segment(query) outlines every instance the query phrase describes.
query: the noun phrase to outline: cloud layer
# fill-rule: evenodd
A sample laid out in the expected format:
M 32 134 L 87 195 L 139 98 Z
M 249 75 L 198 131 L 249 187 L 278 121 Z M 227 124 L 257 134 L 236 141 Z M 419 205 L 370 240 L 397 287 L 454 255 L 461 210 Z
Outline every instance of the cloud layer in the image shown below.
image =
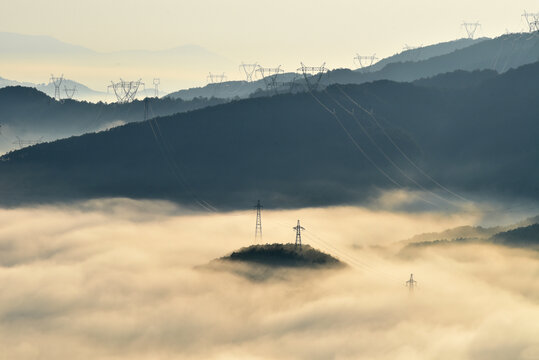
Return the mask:
M 253 213 L 240 213 L 204 215 L 187 213 L 169 203 L 122 200 L 99 200 L 71 206 L 0 210 L 0 359 L 359 359 L 535 359 L 539 357 L 539 283 L 539 260 L 536 253 L 490 246 L 470 245 L 419 249 L 412 257 L 400 258 L 394 242 L 420 232 L 439 231 L 452 226 L 474 223 L 475 218 L 462 215 L 419 214 L 411 215 L 351 208 L 309 209 L 263 213 L 264 240 L 268 242 L 295 240 L 291 228 L 299 217 L 306 229 L 304 241 L 341 258 L 351 266 L 341 271 L 283 271 L 275 279 L 258 283 L 230 272 L 206 271 L 196 267 L 252 242 L 254 227 Z M 419 289 L 411 297 L 403 285 L 412 271 L 419 282 Z

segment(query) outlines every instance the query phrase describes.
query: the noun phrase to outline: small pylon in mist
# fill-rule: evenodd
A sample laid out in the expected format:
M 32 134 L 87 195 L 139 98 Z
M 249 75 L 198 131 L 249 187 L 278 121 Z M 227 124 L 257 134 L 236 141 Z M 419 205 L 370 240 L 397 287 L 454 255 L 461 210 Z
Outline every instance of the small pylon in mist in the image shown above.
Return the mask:
M 305 228 L 300 225 L 300 220 L 297 221 L 297 226 L 292 228 L 296 231 L 295 248 L 299 247 L 300 251 L 302 247 L 301 238 L 301 230 L 305 230 Z
M 410 278 L 407 282 L 406 280 L 406 285 L 408 288 L 410 293 L 413 293 L 414 291 L 415 286 L 417 286 L 417 281 L 414 280 L 413 275 L 412 273 L 410 276 Z
M 255 233 L 255 242 L 257 242 L 259 236 L 260 236 L 260 240 L 262 240 L 262 230 L 261 215 L 261 211 L 263 208 L 263 207 L 260 202 L 260 200 L 258 200 L 257 203 L 257 205 L 253 207 L 257 210 L 256 224 Z

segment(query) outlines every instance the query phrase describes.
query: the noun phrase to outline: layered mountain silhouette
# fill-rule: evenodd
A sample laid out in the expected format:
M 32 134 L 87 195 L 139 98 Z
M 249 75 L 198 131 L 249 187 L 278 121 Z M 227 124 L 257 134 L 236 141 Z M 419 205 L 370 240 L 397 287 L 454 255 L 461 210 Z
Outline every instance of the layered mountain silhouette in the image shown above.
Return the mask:
M 5 204 L 59 201 L 116 196 L 173 200 L 189 206 L 217 207 L 221 209 L 244 208 L 258 198 L 264 199 L 268 207 L 299 207 L 315 205 L 348 204 L 368 201 L 384 190 L 404 189 L 436 192 L 448 200 L 457 200 L 431 179 L 455 192 L 537 199 L 539 194 L 537 159 L 539 155 L 537 140 L 539 133 L 537 94 L 539 90 L 539 62 L 478 82 L 476 73 L 469 73 L 468 83 L 460 72 L 454 75 L 462 85 L 457 90 L 449 86 L 432 86 L 432 83 L 453 82 L 451 74 L 432 79 L 429 85 L 380 81 L 359 85 L 334 85 L 321 92 L 289 94 L 248 99 L 118 127 L 105 131 L 37 145 L 7 154 L 0 158 L 0 201 Z
M 58 101 L 33 88 L 18 86 L 14 87 L 7 87 L 0 89 L 0 120 L 3 136 L 0 140 L 0 151 L 6 151 L 19 146 L 13 143 L 17 136 L 24 139 L 29 138 L 41 138 L 49 141 L 64 137 L 102 130 L 109 127 L 135 121 L 142 121 L 144 117 L 144 102 L 140 100 L 125 104 L 111 103 L 113 104 L 83 102 L 74 100 L 66 100 Z M 190 101 L 166 98 L 162 99 L 148 98 L 149 114 L 154 116 L 165 115 L 192 110 L 225 102 L 217 99 L 194 99 Z
M 537 216 L 518 223 L 507 226 L 498 226 L 490 228 L 476 227 L 465 226 L 447 230 L 441 233 L 425 234 L 418 235 L 409 240 L 405 241 L 405 245 L 402 249 L 400 254 L 406 256 L 413 255 L 415 250 L 434 246 L 448 246 L 456 244 L 466 244 L 487 243 L 512 247 L 539 250 L 539 216 Z
M 198 84 L 211 71 L 237 69 L 237 65 L 228 59 L 197 45 L 188 44 L 167 49 L 151 51 L 145 50 L 125 50 L 102 52 L 63 42 L 48 36 L 38 36 L 4 32 L 0 32 L 0 66 L 3 72 L 0 76 L 12 79 L 26 75 L 21 64 L 50 70 L 43 74 L 43 81 L 48 81 L 51 72 L 59 75 L 63 72 L 68 79 L 84 79 L 85 84 L 99 91 L 105 91 L 111 80 L 117 81 L 120 77 L 127 81 L 145 79 L 149 88 L 153 87 L 151 81 L 155 76 L 163 79 L 162 88 L 176 88 L 181 86 Z
M 462 39 L 419 48 L 406 51 L 384 59 L 373 65 L 358 70 L 338 69 L 328 72 L 321 80 L 321 84 L 325 86 L 333 84 L 360 84 L 380 80 L 390 80 L 402 82 L 409 82 L 459 70 L 469 71 L 484 70 L 491 70 L 502 73 L 510 69 L 535 62 L 539 60 L 539 33 L 518 33 L 505 35 L 492 39 L 483 38 L 475 40 L 467 39 Z M 238 97 L 244 98 L 252 95 L 257 91 L 266 89 L 264 81 L 259 80 L 251 83 L 241 82 L 226 82 L 218 85 L 212 84 L 199 88 L 183 90 L 169 94 L 170 97 L 177 98 L 190 99 L 196 96 L 229 98 Z M 286 92 L 305 91 L 306 85 L 303 75 L 287 73 L 280 76 L 278 82 L 285 83 L 276 91 L 282 93 Z M 297 86 L 291 87 L 289 83 L 294 80 Z

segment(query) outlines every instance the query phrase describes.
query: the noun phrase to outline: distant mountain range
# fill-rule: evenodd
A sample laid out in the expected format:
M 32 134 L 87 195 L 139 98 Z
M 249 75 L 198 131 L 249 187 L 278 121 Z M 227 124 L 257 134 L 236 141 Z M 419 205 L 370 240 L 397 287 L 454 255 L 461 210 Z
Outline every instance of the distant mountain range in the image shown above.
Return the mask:
M 461 39 L 424 46 L 419 46 L 409 49 L 405 49 L 401 52 L 383 59 L 370 66 L 366 66 L 365 68 L 355 70 L 359 72 L 365 72 L 363 71 L 372 72 L 379 71 L 389 64 L 396 63 L 414 62 L 427 60 L 434 57 L 442 56 L 467 47 L 490 39 L 486 38 L 472 39 L 465 38 Z
M 114 196 L 167 199 L 187 205 L 222 209 L 245 208 L 255 199 L 263 199 L 268 207 L 298 207 L 320 205 L 365 203 L 384 190 L 407 189 L 425 193 L 432 192 L 449 201 L 458 201 L 454 193 L 539 200 L 538 169 L 539 109 L 537 105 L 539 62 L 497 75 L 474 72 L 439 75 L 421 83 L 398 83 L 386 80 L 358 85 L 333 85 L 322 91 L 246 99 L 114 128 L 107 131 L 36 145 L 0 157 L 0 202 L 10 204 L 81 199 Z M 445 200 L 435 199 L 437 204 L 446 205 Z M 458 87 L 445 85 L 459 83 Z
M 12 78 L 27 78 L 30 68 L 32 73 L 39 69 L 45 69 L 42 75 L 43 82 L 48 81 L 51 72 L 58 76 L 62 73 L 69 79 L 80 79 L 91 88 L 105 91 L 111 80 L 117 81 L 120 77 L 127 81 L 142 79 L 146 82 L 147 88 L 153 88 L 152 82 L 154 78 L 162 78 L 161 88 L 177 89 L 181 87 L 190 86 L 205 81 L 208 71 L 227 71 L 232 69 L 237 71 L 237 65 L 228 59 L 196 45 L 186 45 L 157 51 L 135 50 L 108 52 L 100 52 L 79 46 L 66 43 L 47 36 L 39 36 L 0 32 L 0 76 Z
M 414 250 L 435 246 L 447 246 L 457 244 L 489 243 L 506 246 L 539 250 L 539 215 L 508 226 L 498 226 L 489 228 L 465 226 L 447 230 L 441 233 L 423 234 L 418 235 L 405 242 L 405 246 L 401 251 L 401 255 L 409 256 L 414 254 Z

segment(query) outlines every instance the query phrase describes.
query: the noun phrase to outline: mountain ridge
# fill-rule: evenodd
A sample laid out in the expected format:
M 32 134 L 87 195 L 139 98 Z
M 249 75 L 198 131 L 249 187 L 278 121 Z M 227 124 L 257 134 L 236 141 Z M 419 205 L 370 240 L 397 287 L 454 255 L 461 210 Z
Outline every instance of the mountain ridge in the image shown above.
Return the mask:
M 539 116 L 535 95 L 538 91 L 539 62 L 502 74 L 478 86 L 459 90 L 427 88 L 408 83 L 381 81 L 359 85 L 334 85 L 321 92 L 290 94 L 241 100 L 141 123 L 133 123 L 102 132 L 34 146 L 7 154 L 0 158 L 0 185 L 6 192 L 0 201 L 11 203 L 34 201 L 58 201 L 111 196 L 166 199 L 196 207 L 196 199 L 203 199 L 222 209 L 238 209 L 258 197 L 275 207 L 294 207 L 365 203 L 387 190 L 398 188 L 416 190 L 412 178 L 430 191 L 437 191 L 436 186 L 410 166 L 372 119 L 373 114 L 396 145 L 434 178 L 457 192 L 539 199 L 539 189 L 533 180 L 539 170 L 529 167 L 539 156 L 536 144 L 539 126 L 534 120 Z M 407 179 L 384 156 L 384 152 L 409 174 Z M 367 159 L 349 139 L 354 138 L 371 160 Z M 350 99 L 355 99 L 370 115 L 354 107 Z M 34 171 L 39 183 L 23 174 Z M 151 127 L 158 127 L 162 136 L 156 138 Z M 390 182 L 391 178 L 399 182 L 399 188 Z

